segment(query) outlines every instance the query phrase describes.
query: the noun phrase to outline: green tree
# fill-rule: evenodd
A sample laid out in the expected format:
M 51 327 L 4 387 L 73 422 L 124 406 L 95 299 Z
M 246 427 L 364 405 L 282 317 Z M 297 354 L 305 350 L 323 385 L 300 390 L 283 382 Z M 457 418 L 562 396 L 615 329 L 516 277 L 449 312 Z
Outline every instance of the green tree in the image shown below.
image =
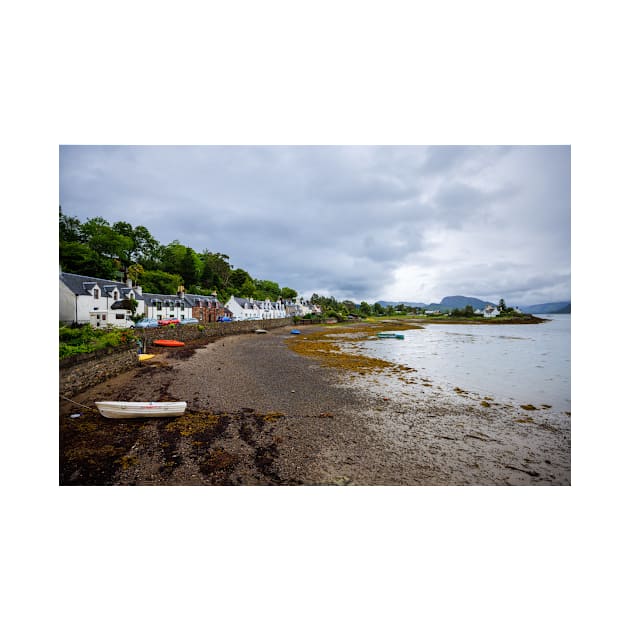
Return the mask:
M 498 309 L 498 310 L 502 312 L 506 310 L 506 306 L 505 302 L 503 298 L 501 298 L 499 302 Z
M 359 308 L 359 312 L 362 316 L 367 317 L 371 315 L 372 314 L 372 310 L 370 306 L 366 301 L 362 301 L 360 304 Z
M 352 314 L 356 313 L 357 309 L 355 304 L 353 301 L 349 300 L 345 300 L 341 303 L 341 307 L 348 314 Z
M 136 286 L 140 278 L 144 272 L 144 268 L 139 264 L 133 264 L 128 268 L 127 273 L 128 276 L 132 281 Z
M 238 268 L 231 271 L 230 275 L 229 286 L 236 296 L 251 297 L 256 289 L 252 277 L 245 270 Z M 247 295 L 243 295 L 243 290 L 252 291 Z
M 183 279 L 185 287 L 191 288 L 197 285 L 201 266 L 199 258 L 192 248 L 187 247 L 184 256 L 182 260 L 180 269 L 178 270 Z
M 288 287 L 283 287 L 281 290 L 281 298 L 285 300 L 294 300 L 298 295 L 297 291 Z
M 140 283 L 144 292 L 150 293 L 167 294 L 173 295 L 177 292 L 177 288 L 183 283 L 183 279 L 177 274 L 172 274 L 159 270 L 149 270 L 142 273 L 140 277 Z
M 200 282 L 203 287 L 209 290 L 214 289 L 218 291 L 225 289 L 228 285 L 230 277 L 231 267 L 229 263 L 229 256 L 219 253 L 213 253 L 205 249 L 201 257 L 202 266 L 200 276 Z
M 96 252 L 86 244 L 72 241 L 68 242 L 61 241 L 59 245 L 59 263 L 62 270 L 66 272 L 108 279 L 115 279 L 118 275 L 116 266 L 112 260 L 104 257 Z
M 268 298 L 272 301 L 276 301 L 279 297 L 281 291 L 279 285 L 275 282 L 267 280 L 255 280 L 254 284 L 256 288 L 254 297 L 259 300 L 263 300 Z
M 121 258 L 121 262 L 125 268 L 133 263 L 143 259 L 150 261 L 155 258 L 157 253 L 159 244 L 151 235 L 149 231 L 143 226 L 134 227 L 128 222 L 119 221 L 113 224 L 112 229 L 115 233 L 125 238 L 125 242 L 126 247 Z
M 181 275 L 180 271 L 182 267 L 183 260 L 186 254 L 186 246 L 182 245 L 178 240 L 175 240 L 163 247 L 161 254 L 161 266 L 162 270 L 171 273 L 177 273 Z
M 132 248 L 133 243 L 131 238 L 118 233 L 112 228 L 106 220 L 101 217 L 97 217 L 87 220 L 81 227 L 82 240 L 100 255 L 106 257 L 117 260 L 124 270 L 129 262 L 127 252 Z
M 81 242 L 81 222 L 75 217 L 69 217 L 63 214 L 61 206 L 59 206 L 59 239 L 60 243 L 67 242 Z

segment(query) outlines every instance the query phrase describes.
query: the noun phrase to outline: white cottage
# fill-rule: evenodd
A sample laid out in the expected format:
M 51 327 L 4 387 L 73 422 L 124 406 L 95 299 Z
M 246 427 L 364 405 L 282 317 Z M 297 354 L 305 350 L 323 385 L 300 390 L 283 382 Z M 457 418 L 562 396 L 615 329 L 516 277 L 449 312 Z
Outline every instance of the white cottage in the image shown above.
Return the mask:
M 88 324 L 96 328 L 110 325 L 123 328 L 131 327 L 133 323 L 130 317 L 134 314 L 143 314 L 145 310 L 145 305 L 141 287 L 132 285 L 131 280 L 126 283 L 75 274 L 60 272 L 59 322 L 69 323 Z M 136 311 L 132 312 L 132 299 L 137 302 Z
M 321 309 L 319 305 L 307 301 L 300 297 L 293 302 L 288 302 L 286 306 L 286 315 L 289 316 L 303 317 L 310 314 L 321 314 Z
M 178 318 L 176 319 L 192 318 L 192 305 L 181 295 L 175 295 L 144 293 L 145 309 L 145 314 L 147 318 L 155 319 L 157 320 Z
M 495 306 L 490 305 L 486 305 L 483 314 L 485 318 L 492 318 L 497 316 L 501 313 L 500 312 Z
M 281 301 L 277 301 L 273 302 L 268 299 L 262 301 L 254 300 L 251 298 L 238 298 L 232 295 L 224 307 L 232 313 L 232 318 L 236 321 L 263 320 L 270 319 L 277 319 L 286 317 L 286 311 L 284 305 Z

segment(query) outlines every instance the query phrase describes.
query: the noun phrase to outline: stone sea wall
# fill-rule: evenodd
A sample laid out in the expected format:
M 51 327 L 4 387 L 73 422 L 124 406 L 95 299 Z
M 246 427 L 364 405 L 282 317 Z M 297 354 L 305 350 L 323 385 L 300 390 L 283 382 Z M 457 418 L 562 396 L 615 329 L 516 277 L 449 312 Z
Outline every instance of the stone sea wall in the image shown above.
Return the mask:
M 137 350 L 126 348 L 98 352 L 88 355 L 76 355 L 60 361 L 59 392 L 62 396 L 70 397 L 79 392 L 89 388 L 134 367 L 138 364 Z
M 137 346 L 131 348 L 109 349 L 84 355 L 77 355 L 60 360 L 59 393 L 65 397 L 70 397 L 138 365 Z M 194 324 L 178 325 L 172 328 L 168 326 L 152 329 L 139 329 L 134 331 L 137 338 L 143 342 L 143 347 L 147 352 L 151 352 L 151 344 L 156 339 L 171 339 L 185 342 L 204 338 L 208 339 L 230 335 L 250 333 L 258 329 L 268 330 L 290 325 L 293 320 L 288 319 L 237 322 L 221 322 L 198 325 Z

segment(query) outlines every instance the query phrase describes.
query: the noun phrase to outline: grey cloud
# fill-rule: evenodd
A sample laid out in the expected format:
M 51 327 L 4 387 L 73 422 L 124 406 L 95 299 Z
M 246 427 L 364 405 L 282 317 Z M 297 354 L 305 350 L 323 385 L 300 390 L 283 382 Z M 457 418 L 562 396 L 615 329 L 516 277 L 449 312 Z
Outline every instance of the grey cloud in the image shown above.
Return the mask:
M 97 216 L 146 226 L 163 245 L 176 239 L 198 251 L 207 249 L 228 254 L 232 263 L 249 271 L 254 277 L 271 279 L 305 293 L 321 287 L 341 299 L 427 300 L 430 296 L 416 295 L 419 286 L 431 286 L 444 295 L 457 285 L 463 291 L 513 292 L 515 297 L 539 293 L 564 300 L 570 285 L 570 153 L 569 147 L 477 147 L 349 146 L 103 147 L 60 147 L 60 203 L 65 213 L 82 219 Z M 402 265 L 417 265 L 426 276 L 421 282 L 411 278 L 400 288 L 414 294 L 387 296 L 399 280 Z

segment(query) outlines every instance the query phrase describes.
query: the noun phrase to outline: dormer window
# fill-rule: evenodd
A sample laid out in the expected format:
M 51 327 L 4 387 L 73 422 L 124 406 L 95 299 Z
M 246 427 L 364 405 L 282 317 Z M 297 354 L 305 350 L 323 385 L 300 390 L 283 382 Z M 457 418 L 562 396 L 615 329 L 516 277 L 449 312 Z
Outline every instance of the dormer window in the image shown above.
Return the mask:
M 113 294 L 113 298 L 114 300 L 118 300 L 118 291 L 116 290 L 114 290 Z
M 94 298 L 94 299 L 98 300 L 99 298 L 99 289 L 97 288 L 95 288 L 93 292 Z

